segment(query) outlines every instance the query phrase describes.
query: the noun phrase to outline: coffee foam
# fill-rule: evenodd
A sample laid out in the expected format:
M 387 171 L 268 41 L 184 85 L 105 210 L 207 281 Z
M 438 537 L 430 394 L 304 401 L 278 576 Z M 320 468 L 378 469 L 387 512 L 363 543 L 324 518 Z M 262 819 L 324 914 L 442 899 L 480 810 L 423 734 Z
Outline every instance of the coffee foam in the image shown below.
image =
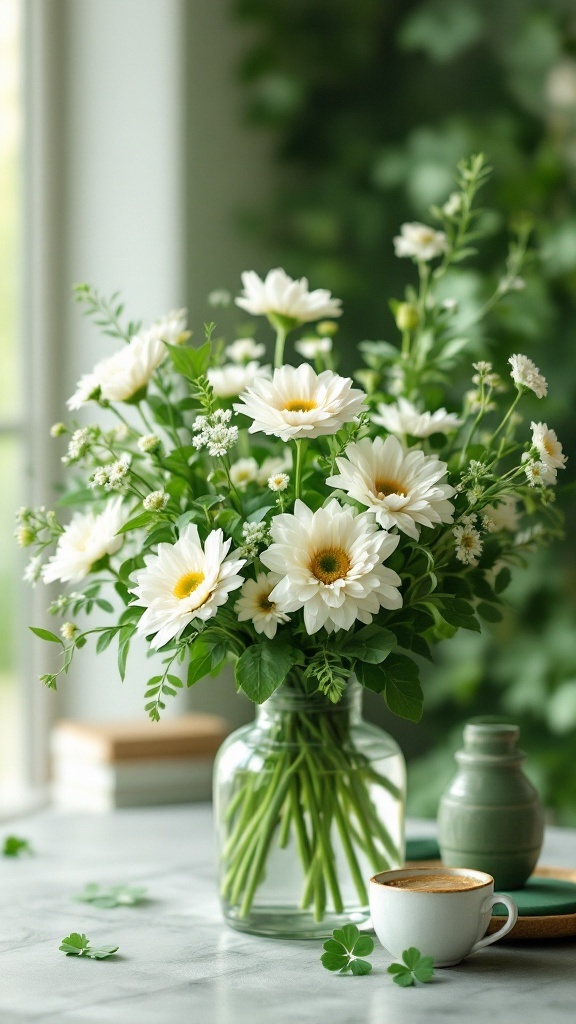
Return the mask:
M 385 882 L 387 886 L 410 891 L 433 892 L 452 892 L 465 891 L 483 886 L 485 883 L 470 875 L 462 874 L 455 875 L 438 872 L 430 872 L 429 874 L 403 877 Z

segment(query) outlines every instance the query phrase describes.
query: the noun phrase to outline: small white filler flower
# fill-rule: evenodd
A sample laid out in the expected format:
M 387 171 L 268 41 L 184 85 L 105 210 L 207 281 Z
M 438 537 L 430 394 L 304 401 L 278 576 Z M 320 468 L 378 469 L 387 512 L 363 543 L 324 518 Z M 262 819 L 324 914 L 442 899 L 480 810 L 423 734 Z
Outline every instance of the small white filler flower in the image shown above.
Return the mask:
M 341 300 L 333 298 L 328 290 L 320 289 L 309 291 L 307 278 L 294 280 L 279 267 L 270 271 L 263 281 L 254 271 L 244 272 L 241 276 L 244 291 L 243 295 L 235 300 L 236 304 L 253 315 L 279 315 L 301 324 L 340 316 L 342 312 L 341 307 Z
M 452 531 L 455 541 L 455 552 L 456 558 L 464 564 L 475 566 L 478 564 L 478 559 L 482 552 L 483 546 L 480 534 L 474 526 L 477 517 L 473 514 L 463 517 L 460 524 L 456 525 Z
M 377 412 L 372 415 L 372 420 L 375 424 L 383 426 L 391 433 L 399 435 L 409 435 L 420 438 L 426 438 L 435 433 L 442 433 L 446 434 L 458 428 L 463 422 L 453 413 L 448 413 L 445 408 L 441 408 L 432 413 L 426 411 L 421 413 L 413 404 L 403 397 L 399 397 L 397 404 L 378 404 Z
M 128 519 L 128 510 L 122 503 L 122 497 L 117 497 L 109 501 L 101 513 L 97 514 L 92 511 L 85 513 L 76 513 L 59 538 L 55 552 L 44 566 L 42 577 L 46 584 L 56 581 L 67 582 L 79 582 L 87 576 L 94 564 L 106 555 L 111 555 L 118 551 L 123 544 L 124 536 L 116 534 Z
M 426 262 L 438 257 L 447 250 L 447 238 L 445 233 L 418 222 L 401 224 L 400 235 L 394 238 L 395 256 L 400 257 L 407 257 Z
M 285 441 L 302 438 L 315 438 L 319 436 L 336 433 L 344 424 L 350 422 L 366 408 L 364 404 L 365 393 L 351 387 L 352 381 L 328 370 L 319 374 L 306 362 L 296 368 L 286 365 L 275 370 L 271 381 L 259 378 L 240 396 L 242 404 L 234 405 L 234 410 L 254 420 L 249 429 L 250 433 L 261 432 L 279 437 Z
M 136 596 L 135 604 L 146 609 L 139 622 L 137 634 L 142 637 L 153 635 L 150 646 L 155 650 L 180 636 L 192 619 L 209 620 L 228 599 L 229 593 L 242 585 L 243 579 L 238 573 L 245 561 L 232 555 L 227 558 L 232 539 L 224 541 L 222 530 L 211 530 L 203 547 L 195 524 L 188 524 L 175 544 L 159 543 L 157 554 L 145 556 L 146 567 L 133 575 L 137 585 L 130 591 Z
M 278 574 L 259 572 L 255 580 L 247 579 L 242 586 L 241 595 L 235 606 L 238 621 L 252 621 L 255 631 L 260 634 L 264 633 L 269 639 L 273 639 L 277 631 L 279 624 L 289 621 L 289 616 L 283 612 L 279 610 L 275 602 L 270 600 L 270 594 L 281 578 Z
M 520 354 L 514 354 L 507 360 L 511 366 L 511 376 L 515 384 L 519 387 L 523 387 L 533 391 L 538 398 L 546 397 L 547 393 L 547 384 L 546 380 L 534 363 L 527 356 Z
M 341 629 L 348 630 L 356 620 L 369 624 L 381 607 L 392 609 L 401 607 L 400 577 L 381 563 L 396 549 L 399 538 L 379 529 L 371 515 L 357 513 L 351 508 L 342 508 L 334 498 L 327 506 L 313 513 L 300 499 L 295 502 L 294 514 L 281 514 L 273 519 L 271 528 L 272 544 L 260 557 L 263 564 L 282 577 L 268 597 L 284 612 L 288 613 L 303 609 L 305 627 L 309 635 L 324 627 L 328 633 Z
M 336 461 L 340 473 L 327 479 L 327 485 L 344 490 L 349 496 L 375 513 L 377 520 L 385 530 L 396 526 L 409 536 L 418 539 L 421 526 L 432 527 L 439 523 L 452 523 L 454 507 L 448 499 L 455 494 L 455 489 L 445 482 L 447 466 L 435 456 L 426 456 L 419 450 L 406 451 L 394 435 L 390 435 L 384 440 L 378 437 L 373 440 L 366 438 L 347 446 L 346 457 L 339 457 Z

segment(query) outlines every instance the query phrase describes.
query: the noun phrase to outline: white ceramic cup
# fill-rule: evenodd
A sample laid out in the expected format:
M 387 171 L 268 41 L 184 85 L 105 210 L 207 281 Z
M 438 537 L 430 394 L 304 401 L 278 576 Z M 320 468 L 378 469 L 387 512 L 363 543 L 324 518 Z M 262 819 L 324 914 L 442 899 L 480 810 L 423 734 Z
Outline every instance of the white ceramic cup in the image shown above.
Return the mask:
M 433 957 L 435 967 L 446 967 L 458 964 L 467 956 L 502 938 L 511 931 L 517 921 L 518 911 L 515 903 L 508 895 L 494 894 L 494 880 L 489 874 L 475 870 L 439 867 L 407 868 L 379 873 L 370 880 L 370 904 L 373 927 L 381 943 L 389 953 L 398 958 L 410 946 L 418 947 L 422 955 Z M 459 888 L 441 891 L 426 891 L 395 887 L 389 882 L 430 875 L 463 876 L 478 883 L 472 888 Z M 504 904 L 508 911 L 507 921 L 498 931 L 486 936 L 494 904 Z

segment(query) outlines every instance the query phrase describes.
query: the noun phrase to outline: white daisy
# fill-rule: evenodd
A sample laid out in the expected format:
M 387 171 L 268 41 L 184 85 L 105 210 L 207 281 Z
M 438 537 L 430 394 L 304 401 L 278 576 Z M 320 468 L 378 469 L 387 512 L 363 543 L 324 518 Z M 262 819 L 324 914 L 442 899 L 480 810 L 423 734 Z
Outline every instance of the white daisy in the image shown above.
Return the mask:
M 327 355 L 332 351 L 333 343 L 331 337 L 325 336 L 323 337 L 313 337 L 303 338 L 295 342 L 295 350 L 306 359 L 313 360 L 320 356 Z
M 242 586 L 241 595 L 235 606 L 238 621 L 252 621 L 256 633 L 264 633 L 269 639 L 273 639 L 277 631 L 278 625 L 289 621 L 289 616 L 278 609 L 277 605 L 270 598 L 270 593 L 282 577 L 274 573 L 267 574 L 260 571 L 257 575 L 255 580 L 247 579 Z
M 144 332 L 140 335 L 135 335 L 128 344 L 111 356 L 96 364 L 93 374 L 100 386 L 102 398 L 111 401 L 128 401 L 146 388 L 154 371 L 164 359 L 167 351 L 165 344 L 154 333 Z
M 245 294 L 235 300 L 237 305 L 254 315 L 279 315 L 293 320 L 300 324 L 340 316 L 342 312 L 341 307 L 341 300 L 333 298 L 328 290 L 320 289 L 309 291 L 307 278 L 295 280 L 288 276 L 283 269 L 277 268 L 270 271 L 263 281 L 254 271 L 244 272 L 241 276 Z
M 147 330 L 140 332 L 141 336 L 145 336 L 157 339 L 171 345 L 182 345 L 191 337 L 191 331 L 187 329 L 187 317 L 188 311 L 185 307 L 180 309 L 171 311 L 152 324 Z
M 131 591 L 137 598 L 134 604 L 144 606 L 145 610 L 138 625 L 138 635 L 145 637 L 154 634 L 151 644 L 152 649 L 158 649 L 173 639 L 177 639 L 193 619 L 207 620 L 217 613 L 218 608 L 226 603 L 230 592 L 241 586 L 243 581 L 238 571 L 245 563 L 233 555 L 226 559 L 232 540 L 224 541 L 222 530 L 212 530 L 202 548 L 196 525 L 190 524 L 183 530 L 176 544 L 159 543 L 157 555 L 145 555 L 146 568 L 133 574 L 137 584 Z
M 233 363 L 243 363 L 259 359 L 266 353 L 266 348 L 264 344 L 260 344 L 255 342 L 254 338 L 239 338 L 225 348 L 225 353 Z
M 539 399 L 547 395 L 547 384 L 546 380 L 534 363 L 527 356 L 520 354 L 514 354 L 507 360 L 511 366 L 511 376 L 514 382 L 520 387 L 525 387 L 534 392 Z
M 556 483 L 557 475 L 555 469 L 551 469 L 547 464 L 542 461 L 533 459 L 529 453 L 524 453 L 522 457 L 522 462 L 528 483 L 531 487 L 553 485 Z
M 400 235 L 393 239 L 396 256 L 413 258 L 423 261 L 428 261 L 437 257 L 447 250 L 447 238 L 445 233 L 418 222 L 401 224 Z
M 546 423 L 538 422 L 540 423 L 531 422 L 532 436 L 532 443 L 537 449 L 542 462 L 552 471 L 555 480 L 557 469 L 565 469 L 566 457 L 563 453 L 562 446 L 557 437 L 555 431 L 549 428 Z
M 385 440 L 364 438 L 347 446 L 346 456 L 336 459 L 341 474 L 328 478 L 327 484 L 345 491 L 352 498 L 371 510 L 382 527 L 389 529 L 396 525 L 403 532 L 418 540 L 420 526 L 432 527 L 439 523 L 452 523 L 454 508 L 449 499 L 456 490 L 445 482 L 447 466 L 435 456 L 425 456 L 421 450 L 405 450 L 395 435 L 389 435 Z
M 372 421 L 376 424 L 383 426 L 391 433 L 403 435 L 408 434 L 414 437 L 426 438 L 435 433 L 448 433 L 462 425 L 462 421 L 453 413 L 448 413 L 445 408 L 441 408 L 432 413 L 426 411 L 421 413 L 413 404 L 403 397 L 399 397 L 397 404 L 379 404 L 377 410 L 372 416 Z
M 234 486 L 239 489 L 245 489 L 248 484 L 256 482 L 259 469 L 257 461 L 251 457 L 237 459 L 230 467 L 230 477 Z
M 254 382 L 257 377 L 269 378 L 271 370 L 269 366 L 261 366 L 256 360 L 243 365 L 235 363 L 226 364 L 217 368 L 209 368 L 206 375 L 216 397 L 223 398 L 236 397 L 250 385 Z
M 253 433 L 260 431 L 280 437 L 284 441 L 301 438 L 315 438 L 322 435 L 334 434 L 346 423 L 350 422 L 365 409 L 363 392 L 351 387 L 352 381 L 327 370 L 319 374 L 306 362 L 296 368 L 286 365 L 275 370 L 272 380 L 256 379 L 241 397 L 243 404 L 234 405 L 235 411 L 244 414 L 253 420 L 248 432 Z
M 278 473 L 270 476 L 267 482 L 267 485 L 270 490 L 274 492 L 282 492 L 288 488 L 290 481 L 290 477 L 285 473 Z
M 330 633 L 335 630 L 349 630 L 356 620 L 369 624 L 382 607 L 392 609 L 401 607 L 400 577 L 381 563 L 396 549 L 399 538 L 379 529 L 370 514 L 358 514 L 351 508 L 342 508 L 334 498 L 326 507 L 313 512 L 300 500 L 295 502 L 294 514 L 280 514 L 273 519 L 271 529 L 272 545 L 260 555 L 262 563 L 282 577 L 268 597 L 283 611 L 289 613 L 303 608 L 306 632 L 313 634 L 323 627 Z
M 121 496 L 109 501 L 101 513 L 97 514 L 93 511 L 85 513 L 76 513 L 59 538 L 56 550 L 44 567 L 42 577 L 46 584 L 56 581 L 67 582 L 79 582 L 87 576 L 94 564 L 106 555 L 111 555 L 118 551 L 123 544 L 124 536 L 117 536 L 119 530 L 127 520 L 129 514 L 127 508 L 123 506 Z
M 99 392 L 100 384 L 97 374 L 93 373 L 82 375 L 77 384 L 75 393 L 66 401 L 67 408 L 71 411 L 79 409 L 83 405 L 97 396 Z

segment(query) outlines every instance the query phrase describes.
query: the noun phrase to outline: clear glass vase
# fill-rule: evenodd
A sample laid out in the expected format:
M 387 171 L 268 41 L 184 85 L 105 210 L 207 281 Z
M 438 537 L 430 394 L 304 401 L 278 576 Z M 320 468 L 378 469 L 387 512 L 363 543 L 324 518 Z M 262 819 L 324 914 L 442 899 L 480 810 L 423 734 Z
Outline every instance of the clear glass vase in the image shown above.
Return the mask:
M 262 935 L 290 938 L 318 938 L 330 935 L 333 929 L 351 921 L 361 925 L 369 920 L 367 882 L 375 872 L 401 866 L 404 861 L 405 762 L 397 743 L 381 729 L 364 721 L 361 714 L 362 687 L 351 679 L 340 702 L 334 705 L 322 695 L 308 696 L 285 684 L 258 710 L 255 722 L 234 732 L 224 743 L 216 759 L 214 795 L 219 865 L 219 884 L 225 920 L 236 929 Z

